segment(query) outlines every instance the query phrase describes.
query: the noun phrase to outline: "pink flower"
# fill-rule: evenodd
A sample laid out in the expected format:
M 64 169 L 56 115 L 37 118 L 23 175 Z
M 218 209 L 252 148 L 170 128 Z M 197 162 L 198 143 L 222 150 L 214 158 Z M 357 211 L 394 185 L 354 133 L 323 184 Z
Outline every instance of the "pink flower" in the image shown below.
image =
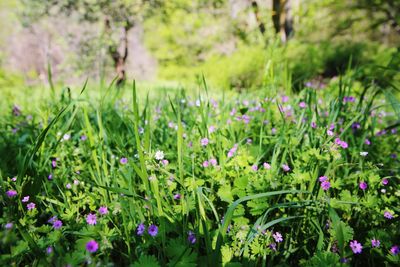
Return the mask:
M 321 184 L 321 188 L 325 191 L 327 191 L 331 186 L 330 182 L 328 181 L 323 181 Z
M 209 160 L 209 162 L 212 166 L 216 167 L 214 166 L 217 166 L 217 160 L 214 158 L 213 158 Z
M 209 162 L 208 161 L 204 161 L 202 164 L 203 168 L 204 166 L 205 168 L 209 166 Z
M 89 225 L 95 225 L 97 222 L 97 218 L 95 214 L 90 213 L 86 216 L 86 220 Z
M 322 182 L 329 180 L 328 179 L 328 177 L 326 176 L 321 176 L 320 178 L 319 176 L 319 181 Z
M 360 243 L 356 240 L 354 240 L 350 242 L 350 247 L 352 250 L 354 254 L 360 254 L 362 252 L 362 248 L 363 248 L 361 244 L 362 243 Z
M 302 108 L 306 108 L 306 103 L 303 101 L 299 103 L 299 107 Z
M 10 198 L 15 197 L 17 195 L 17 191 L 13 190 L 8 190 L 6 193 L 6 195 Z
M 387 178 L 383 178 L 382 180 L 382 184 L 385 185 L 386 185 L 390 182 L 389 181 Z
M 203 140 L 202 138 L 200 142 L 202 146 L 207 146 L 209 142 L 208 138 L 203 138 Z
M 108 214 L 108 208 L 105 206 L 101 206 L 98 211 L 99 211 L 100 215 L 104 215 Z
M 86 250 L 91 253 L 93 253 L 97 251 L 98 249 L 98 243 L 94 240 L 90 240 L 90 241 L 86 243 Z
M 257 172 L 256 171 L 258 170 L 258 166 L 255 164 L 253 165 L 251 166 L 253 167 L 251 167 L 253 171 Z
M 35 203 L 31 202 L 32 203 L 27 204 L 27 208 L 28 210 L 32 210 L 35 209 L 36 206 Z
M 380 240 L 374 239 L 371 240 L 371 245 L 372 247 L 376 247 L 376 248 L 380 246 Z
M 276 232 L 272 235 L 276 242 L 278 243 L 283 241 L 283 237 L 282 236 L 279 232 Z
M 265 162 L 264 161 L 263 166 L 264 168 L 268 170 L 271 168 L 270 164 L 269 164 Z
M 359 185 L 360 189 L 365 190 L 366 190 L 368 186 L 366 182 L 362 181 L 362 183 L 361 181 Z
M 291 170 L 289 166 L 287 164 L 283 164 L 282 167 L 283 171 L 288 172 Z
M 25 196 L 22 200 L 22 202 L 28 202 L 30 197 L 29 196 Z
M 384 213 L 384 217 L 388 219 L 392 219 L 393 218 L 393 214 L 389 211 L 385 211 Z

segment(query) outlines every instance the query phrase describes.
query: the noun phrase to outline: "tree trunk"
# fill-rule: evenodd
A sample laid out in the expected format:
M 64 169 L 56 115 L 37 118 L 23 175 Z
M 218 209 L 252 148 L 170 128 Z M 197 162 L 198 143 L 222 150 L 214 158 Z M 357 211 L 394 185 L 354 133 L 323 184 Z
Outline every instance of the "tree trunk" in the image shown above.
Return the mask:
M 258 25 L 260 33 L 263 35 L 264 35 L 265 31 L 265 26 L 260 17 L 259 11 L 259 7 L 256 0 L 250 0 L 251 2 L 252 9 Z
M 272 17 L 273 22 L 275 31 L 279 35 L 282 42 L 286 42 L 291 35 L 293 31 L 293 20 L 291 12 L 292 5 L 292 1 L 290 0 L 273 0 L 272 4 L 272 8 L 273 12 Z

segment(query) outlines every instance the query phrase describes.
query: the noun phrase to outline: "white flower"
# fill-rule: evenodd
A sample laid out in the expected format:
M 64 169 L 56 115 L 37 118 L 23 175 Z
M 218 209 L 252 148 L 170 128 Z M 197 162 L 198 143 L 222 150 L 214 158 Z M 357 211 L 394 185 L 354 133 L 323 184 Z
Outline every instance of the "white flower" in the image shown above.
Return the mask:
M 368 155 L 368 152 L 360 152 L 360 155 L 364 157 Z
M 63 139 L 63 140 L 68 141 L 69 140 L 71 136 L 68 134 L 64 134 Z
M 159 150 L 157 152 L 156 150 L 155 157 L 156 160 L 160 160 L 164 159 L 164 152 Z

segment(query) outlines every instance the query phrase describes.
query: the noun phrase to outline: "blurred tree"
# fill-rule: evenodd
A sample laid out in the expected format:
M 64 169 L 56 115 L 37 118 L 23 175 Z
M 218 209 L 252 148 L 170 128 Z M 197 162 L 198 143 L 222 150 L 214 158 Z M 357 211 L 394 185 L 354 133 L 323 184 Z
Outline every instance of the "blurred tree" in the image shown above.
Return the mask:
M 23 4 L 24 8 L 22 16 L 24 25 L 27 25 L 46 16 L 52 16 L 56 17 L 61 14 L 69 16 L 77 16 L 79 20 L 94 23 L 103 23 L 104 25 L 102 36 L 107 46 L 107 50 L 113 62 L 117 77 L 116 84 L 119 85 L 123 84 L 126 78 L 125 67 L 128 54 L 128 33 L 134 27 L 136 23 L 153 14 L 154 10 L 163 5 L 163 1 L 159 0 L 136 0 L 134 1 L 128 0 L 58 0 L 21 0 Z
M 280 36 L 282 42 L 286 42 L 287 40 L 291 35 L 293 31 L 293 22 L 291 14 L 292 2 L 291 0 L 273 0 L 272 3 L 272 12 L 273 10 L 272 18 L 276 34 Z

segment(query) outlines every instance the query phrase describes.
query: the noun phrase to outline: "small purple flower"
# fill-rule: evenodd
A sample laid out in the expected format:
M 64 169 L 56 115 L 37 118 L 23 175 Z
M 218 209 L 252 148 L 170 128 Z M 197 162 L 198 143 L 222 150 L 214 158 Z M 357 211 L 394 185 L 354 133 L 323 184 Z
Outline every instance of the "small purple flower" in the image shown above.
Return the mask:
M 362 252 L 362 248 L 363 248 L 361 244 L 362 243 L 360 243 L 356 240 L 354 240 L 350 242 L 350 247 L 352 250 L 354 254 L 360 254 Z
M 57 220 L 57 216 L 55 216 L 51 217 L 48 221 L 48 223 L 54 224 L 53 223 Z
M 334 134 L 331 130 L 327 130 L 327 135 L 329 136 L 333 136 Z
M 81 141 L 86 141 L 87 140 L 87 136 L 86 135 L 82 135 L 80 138 Z
M 217 160 L 213 158 L 209 160 L 209 163 L 213 166 L 215 166 L 213 167 L 217 166 Z
M 53 248 L 50 246 L 46 248 L 46 252 L 47 254 L 51 254 L 53 252 Z
M 52 180 L 53 179 L 53 175 L 51 174 L 49 174 L 47 178 L 48 180 Z
M 153 237 L 155 237 L 158 233 L 158 227 L 156 225 L 152 224 L 153 225 L 149 226 L 148 231 L 149 235 Z
M 256 171 L 258 170 L 258 166 L 255 164 L 253 165 L 251 166 L 253 167 L 251 167 L 253 171 L 257 172 Z
M 86 222 L 90 225 L 95 225 L 97 223 L 97 219 L 96 214 L 89 213 L 86 217 Z
M 288 172 L 291 170 L 289 166 L 286 164 L 284 164 L 280 167 L 282 167 L 283 171 Z
M 369 139 L 365 139 L 364 143 L 367 145 L 370 145 L 371 143 Z
M 128 160 L 126 157 L 124 157 L 120 159 L 120 163 L 124 165 L 125 164 L 127 164 Z
M 207 160 L 203 162 L 202 165 L 205 169 L 206 168 L 209 166 L 209 162 Z
M 5 229 L 9 230 L 12 229 L 13 225 L 13 223 L 11 222 L 5 224 Z
M 181 198 L 181 194 L 178 193 L 174 195 L 173 198 L 175 200 L 180 200 Z
M 108 208 L 105 206 L 101 206 L 98 211 L 99 211 L 100 215 L 107 215 L 108 213 Z
M 341 141 L 340 144 L 341 147 L 345 149 L 349 147 L 348 146 L 347 142 L 343 141 Z
M 266 170 L 269 170 L 271 168 L 270 164 L 269 164 L 265 162 L 264 161 L 263 166 Z
M 389 181 L 387 178 L 383 178 L 382 180 L 382 184 L 385 185 L 386 185 L 390 182 Z
M 13 116 L 20 116 L 21 114 L 21 110 L 19 106 L 14 104 L 13 107 L 12 112 Z
M 306 108 L 307 104 L 306 106 L 306 103 L 303 101 L 299 103 L 299 107 L 302 108 Z
M 372 239 L 371 242 L 371 246 L 374 248 L 378 248 L 380 245 L 380 240 L 374 239 Z
M 331 186 L 330 182 L 328 181 L 323 181 L 321 184 L 321 188 L 325 191 L 329 190 L 329 189 Z
M 400 247 L 397 245 L 395 245 L 391 247 L 390 252 L 391 254 L 396 255 L 400 252 Z
M 190 244 L 195 244 L 196 242 L 196 238 L 195 234 L 191 231 L 189 231 L 188 234 L 188 240 Z
M 203 138 L 203 140 L 202 138 L 200 142 L 202 146 L 207 146 L 209 142 L 208 138 Z
M 8 190 L 6 193 L 6 194 L 9 198 L 13 198 L 13 197 L 17 196 L 17 191 L 13 190 Z
M 61 228 L 62 226 L 63 225 L 61 220 L 55 220 L 53 224 L 54 229 L 56 229 L 56 230 Z
M 316 122 L 312 121 L 314 122 L 311 122 L 311 127 L 315 129 L 317 126 Z
M 269 247 L 270 249 L 276 251 L 276 242 L 275 244 L 274 242 L 270 244 Z
M 319 176 L 319 181 L 322 182 L 329 180 L 328 179 L 328 177 L 326 176 L 321 176 L 320 178 Z
M 35 209 L 36 206 L 35 203 L 31 202 L 32 203 L 27 204 L 27 208 L 28 210 L 32 210 Z
M 387 219 L 392 219 L 393 218 L 393 214 L 389 211 L 385 211 L 384 213 L 384 217 Z
M 348 259 L 343 257 L 343 258 L 340 259 L 340 262 L 343 263 L 347 263 L 348 261 Z
M 283 103 L 285 103 L 289 101 L 289 97 L 285 95 L 284 96 L 283 95 L 281 99 Z
M 98 249 L 98 243 L 94 240 L 90 240 L 90 241 L 86 243 L 86 250 L 91 253 L 93 253 L 97 251 Z
M 276 242 L 278 243 L 283 241 L 283 237 L 282 236 L 279 232 L 276 232 L 272 235 L 275 241 Z
M 359 183 L 359 186 L 361 190 L 366 190 L 368 186 L 366 182 L 363 181 Z
M 137 235 L 142 236 L 144 233 L 145 229 L 145 225 L 142 223 L 140 223 L 137 228 Z
M 15 182 L 17 179 L 17 177 L 13 177 L 12 179 L 11 177 L 11 181 Z
M 67 189 L 71 189 L 72 187 L 73 186 L 69 183 L 67 183 L 66 187 Z
M 52 168 L 54 169 L 57 167 L 57 163 L 56 160 L 52 160 L 51 163 Z

